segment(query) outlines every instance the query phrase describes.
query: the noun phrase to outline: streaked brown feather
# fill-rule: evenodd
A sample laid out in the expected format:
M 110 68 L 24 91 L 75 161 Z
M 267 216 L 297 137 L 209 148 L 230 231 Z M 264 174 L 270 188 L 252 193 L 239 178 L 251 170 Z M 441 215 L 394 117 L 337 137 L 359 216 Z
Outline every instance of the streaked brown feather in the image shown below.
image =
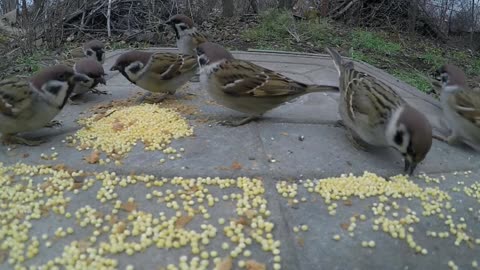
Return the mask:
M 448 101 L 451 107 L 461 116 L 470 122 L 479 127 L 480 127 L 480 93 L 468 90 L 464 90 L 456 93 L 451 96 Z

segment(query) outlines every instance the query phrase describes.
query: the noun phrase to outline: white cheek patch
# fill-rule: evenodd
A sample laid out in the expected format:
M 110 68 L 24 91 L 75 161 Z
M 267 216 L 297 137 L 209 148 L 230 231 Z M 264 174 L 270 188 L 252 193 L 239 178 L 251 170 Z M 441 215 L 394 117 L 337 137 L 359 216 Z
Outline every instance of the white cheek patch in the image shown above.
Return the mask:
M 52 80 L 42 85 L 41 90 L 43 90 L 43 95 L 47 102 L 48 102 L 56 106 L 60 106 L 63 104 L 66 97 L 69 86 L 67 82 Z M 52 89 L 56 89 L 53 92 Z
M 223 61 L 220 61 L 215 63 L 206 65 L 201 67 L 200 69 L 200 73 L 209 76 L 214 73 L 220 64 L 222 64 Z
M 405 126 L 398 123 L 400 117 L 404 109 L 405 108 L 401 107 L 395 111 L 392 115 L 388 122 L 386 133 L 386 138 L 390 146 L 394 147 L 402 153 L 406 153 L 410 139 L 410 137 Z M 399 132 L 402 134 L 401 137 L 400 144 L 397 137 Z
M 144 67 L 143 63 L 139 61 L 136 61 L 132 63 L 125 68 L 125 71 L 129 78 L 133 81 L 137 81 L 142 74 L 143 72 L 143 67 Z
M 445 83 L 443 83 L 443 91 L 448 92 L 454 92 L 458 90 L 460 90 L 460 88 L 456 85 L 448 85 Z

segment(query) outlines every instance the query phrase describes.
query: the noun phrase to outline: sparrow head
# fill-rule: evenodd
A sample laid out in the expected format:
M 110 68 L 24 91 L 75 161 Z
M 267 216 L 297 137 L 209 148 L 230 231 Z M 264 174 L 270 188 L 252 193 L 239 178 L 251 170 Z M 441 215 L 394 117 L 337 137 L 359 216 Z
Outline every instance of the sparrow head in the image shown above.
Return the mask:
M 88 81 L 88 79 L 85 75 L 79 74 L 75 74 L 73 69 L 64 65 L 57 65 L 45 68 L 31 77 L 30 82 L 32 86 L 36 89 L 51 103 L 62 109 L 73 90 L 74 83 L 84 83 Z
M 111 67 L 110 71 L 118 71 L 126 78 L 131 82 L 134 83 L 143 72 L 143 68 L 146 66 L 150 59 L 153 54 L 152 52 L 130 51 L 123 54 L 116 60 L 115 64 Z
M 387 137 L 391 145 L 403 155 L 405 160 L 405 173 L 412 175 L 417 165 L 425 158 L 431 147 L 432 143 L 432 128 L 429 122 L 425 116 L 417 110 L 407 104 L 399 109 L 394 113 L 390 122 L 387 128 Z
M 197 58 L 198 63 L 200 67 L 215 63 L 224 60 L 229 60 L 234 59 L 233 55 L 227 50 L 219 44 L 209 42 L 205 42 L 200 45 L 196 48 Z
M 92 58 L 96 60 L 101 63 L 103 63 L 105 59 L 105 52 L 104 45 L 101 41 L 97 40 L 92 40 L 88 42 L 87 42 L 83 45 L 83 49 L 84 53 L 87 57 Z
M 183 33 L 186 31 L 194 28 L 194 24 L 192 19 L 182 14 L 176 14 L 168 19 L 165 23 L 166 24 L 171 26 L 174 30 L 176 34 L 177 39 L 180 38 L 181 33 Z
M 454 65 L 450 64 L 445 64 L 447 65 L 442 66 L 437 72 L 440 76 L 442 83 L 443 89 L 446 91 L 450 91 L 462 88 L 466 88 L 467 86 L 467 81 L 465 73 L 458 67 Z
M 87 85 L 90 87 L 94 87 L 100 83 L 105 85 L 106 84 L 105 77 L 104 79 L 105 73 L 103 67 L 99 62 L 93 59 L 89 58 L 85 58 L 75 63 L 75 64 L 73 68 L 76 74 L 82 74 L 87 76 L 88 77 L 88 81 Z

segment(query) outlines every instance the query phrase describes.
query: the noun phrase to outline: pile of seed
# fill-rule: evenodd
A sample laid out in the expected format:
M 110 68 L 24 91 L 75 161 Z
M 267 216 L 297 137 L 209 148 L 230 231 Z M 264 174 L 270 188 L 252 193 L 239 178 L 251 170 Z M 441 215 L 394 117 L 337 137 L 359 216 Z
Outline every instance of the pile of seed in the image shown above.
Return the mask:
M 19 163 L 12 166 L 6 166 L 0 163 L 0 224 L 0 255 L 7 255 L 5 263 L 14 269 L 119 269 L 118 255 L 130 257 L 154 248 L 165 255 L 178 257 L 178 264 L 158 261 L 159 269 L 213 269 L 218 265 L 228 263 L 236 265 L 225 269 L 247 268 L 252 269 L 264 269 L 267 263 L 275 270 L 281 269 L 280 242 L 274 238 L 275 224 L 269 220 L 271 213 L 264 195 L 265 191 L 261 180 L 248 178 L 227 179 L 213 178 L 158 178 L 152 175 L 135 175 L 121 176 L 113 172 L 87 173 L 70 169 L 65 166 L 32 166 Z M 53 218 L 58 227 L 48 228 L 35 225 L 41 222 L 50 222 Z M 132 258 L 130 264 L 121 268 L 133 269 L 137 259 Z M 96 192 L 96 199 L 86 201 L 84 197 Z M 55 254 L 54 258 L 48 257 L 44 254 Z M 185 254 L 179 256 L 177 249 Z M 224 216 L 217 215 L 224 212 Z
M 277 183 L 277 192 L 283 197 L 295 203 L 300 203 L 296 198 L 296 193 L 303 193 L 298 189 L 303 186 L 306 192 L 320 195 L 328 206 L 328 211 L 331 216 L 335 216 L 339 205 L 335 202 L 342 201 L 347 205 L 352 205 L 351 199 L 377 198 L 377 201 L 371 204 L 371 228 L 375 231 L 383 232 L 395 239 L 400 239 L 406 242 L 411 249 L 420 254 L 427 255 L 429 251 L 414 240 L 413 234 L 415 230 L 414 226 L 419 223 L 422 217 L 438 217 L 449 229 L 445 231 L 426 231 L 426 236 L 445 238 L 453 237 L 452 243 L 458 246 L 463 243 L 469 246 L 473 244 L 480 245 L 480 238 L 474 238 L 469 232 L 464 217 L 455 218 L 451 215 L 457 211 L 452 204 L 450 194 L 436 186 L 430 186 L 422 187 L 410 180 L 405 176 L 395 176 L 388 180 L 374 174 L 366 172 L 361 176 L 345 175 L 339 177 L 322 179 L 315 181 L 310 180 L 302 181 L 301 185 L 284 181 Z M 352 238 L 355 234 L 358 220 L 367 221 L 367 215 L 355 215 L 350 218 L 349 222 L 341 226 Z M 480 182 L 476 182 L 463 188 L 466 195 L 477 199 Z M 410 208 L 406 202 L 415 203 L 423 209 L 421 214 L 417 213 Z M 422 176 L 426 183 L 440 183 L 441 179 Z M 362 247 L 375 248 L 375 242 L 371 240 L 361 242 Z M 335 234 L 332 238 L 338 242 L 341 238 L 340 234 Z M 298 233 L 298 227 L 294 226 L 293 231 Z
M 193 129 L 183 117 L 173 109 L 162 108 L 154 104 L 143 104 L 138 106 L 118 107 L 112 108 L 104 114 L 97 115 L 84 119 L 80 120 L 80 124 L 85 126 L 72 136 L 67 138 L 67 142 L 76 146 L 78 150 L 84 150 L 89 149 L 98 150 L 107 153 L 107 155 L 115 157 L 123 156 L 132 150 L 132 149 L 138 142 L 142 142 L 145 146 L 145 150 L 151 151 L 166 149 L 173 140 L 193 135 Z

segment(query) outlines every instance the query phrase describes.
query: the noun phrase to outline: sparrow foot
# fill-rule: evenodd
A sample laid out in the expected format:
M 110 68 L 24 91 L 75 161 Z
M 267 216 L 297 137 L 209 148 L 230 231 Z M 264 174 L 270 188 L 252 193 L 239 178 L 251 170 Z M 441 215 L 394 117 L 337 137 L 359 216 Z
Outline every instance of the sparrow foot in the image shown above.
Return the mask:
M 68 102 L 69 105 L 73 105 L 74 106 L 82 104 L 81 103 L 77 101 L 72 100 L 74 99 L 69 98 L 67 102 Z
M 107 95 L 108 93 L 108 91 L 99 90 L 99 89 L 94 88 L 90 90 L 92 91 L 91 92 L 98 95 Z
M 64 124 L 61 121 L 57 120 L 52 120 L 51 122 L 46 125 L 45 126 L 45 127 L 50 128 L 60 127 Z
M 150 97 L 153 94 L 150 92 L 148 92 L 138 98 L 136 100 L 136 104 L 140 104 L 144 102 L 146 98 Z
M 6 136 L 5 134 L 2 138 L 4 144 L 21 144 L 29 146 L 37 146 L 45 142 L 44 140 L 31 140 L 16 136 L 12 135 Z
M 226 126 L 235 127 L 247 124 L 248 123 L 256 120 L 259 119 L 259 116 L 250 116 L 238 121 L 229 121 L 227 120 L 219 122 L 220 125 Z
M 338 120 L 334 125 L 334 127 L 345 127 L 345 125 L 343 121 L 344 120 Z

